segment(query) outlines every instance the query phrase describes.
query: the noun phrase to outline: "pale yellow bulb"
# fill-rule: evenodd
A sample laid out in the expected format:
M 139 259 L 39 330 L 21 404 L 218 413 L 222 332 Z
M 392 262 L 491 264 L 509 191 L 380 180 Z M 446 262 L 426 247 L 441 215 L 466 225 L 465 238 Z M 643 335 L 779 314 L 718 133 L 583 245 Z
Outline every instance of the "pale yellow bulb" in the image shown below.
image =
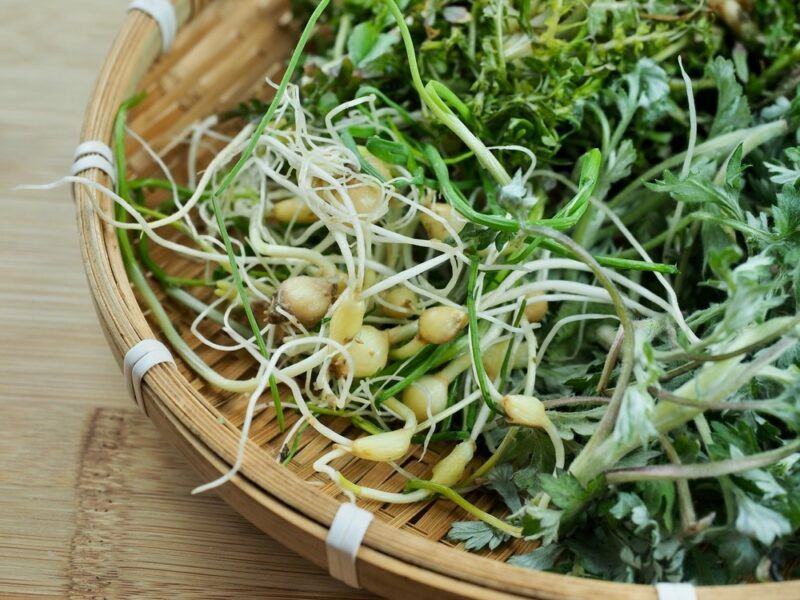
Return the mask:
M 342 344 L 349 342 L 358 332 L 362 327 L 365 308 L 363 301 L 358 300 L 352 296 L 347 296 L 342 301 L 332 314 L 330 324 L 330 337 L 334 340 Z
M 421 378 L 408 387 L 403 391 L 402 402 L 413 411 L 417 419 L 421 421 L 428 418 L 428 411 L 432 415 L 436 415 L 446 408 L 447 402 L 447 389 L 448 385 L 446 381 L 434 375 L 429 375 Z
M 353 440 L 350 451 L 354 456 L 367 460 L 381 462 L 392 461 L 400 459 L 408 452 L 413 434 L 413 429 L 401 429 L 367 436 Z
M 424 342 L 438 345 L 446 343 L 454 339 L 467 323 L 468 319 L 466 312 L 460 309 L 446 306 L 439 306 L 424 310 L 419 319 L 418 337 Z
M 537 323 L 543 320 L 547 313 L 549 308 L 547 300 L 536 300 L 537 297 L 544 295 L 543 292 L 536 291 L 527 295 L 527 302 L 524 313 L 527 320 L 531 323 Z
M 467 465 L 473 458 L 476 446 L 474 441 L 470 440 L 465 440 L 457 445 L 447 456 L 434 465 L 432 472 L 431 482 L 450 487 L 451 487 L 461 480 Z
M 276 301 L 279 307 L 293 316 L 302 324 L 308 328 L 315 326 L 326 314 L 331 304 L 334 290 L 334 285 L 329 281 L 325 279 L 307 276 L 295 276 L 287 279 L 281 283 L 277 290 Z M 273 312 L 273 318 L 281 319 L 280 314 Z
M 508 395 L 503 398 L 502 403 L 504 411 L 509 421 L 515 424 L 530 427 L 542 427 L 549 422 L 543 403 L 537 398 L 532 396 L 518 395 Z
M 417 306 L 418 299 L 416 293 L 406 287 L 398 286 L 386 291 L 382 296 L 386 303 L 390 304 L 391 306 L 380 305 L 381 312 L 386 316 L 392 318 L 405 318 L 414 314 Z
M 372 376 L 385 367 L 388 360 L 389 346 L 388 333 L 366 324 L 361 328 L 347 347 L 353 360 L 354 376 L 360 378 Z
M 431 211 L 448 223 L 455 233 L 459 233 L 466 224 L 466 220 L 448 204 L 439 202 L 430 205 Z M 445 226 L 441 221 L 426 213 L 422 212 L 420 215 L 420 221 L 427 234 L 429 239 L 433 239 L 443 241 L 450 237 L 450 234 Z
M 310 224 L 316 222 L 318 219 L 317 215 L 311 210 L 307 204 L 298 198 L 289 198 L 291 199 L 282 200 L 274 204 L 272 208 L 271 216 L 281 223 L 287 224 L 291 222 L 302 225 Z

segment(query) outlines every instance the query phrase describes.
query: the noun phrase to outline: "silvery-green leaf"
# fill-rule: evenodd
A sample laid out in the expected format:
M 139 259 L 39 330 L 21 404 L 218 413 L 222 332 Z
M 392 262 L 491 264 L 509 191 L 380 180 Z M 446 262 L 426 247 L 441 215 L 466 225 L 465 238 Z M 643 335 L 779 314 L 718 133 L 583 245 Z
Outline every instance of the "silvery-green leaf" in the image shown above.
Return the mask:
M 547 570 L 552 568 L 559 556 L 563 552 L 563 548 L 557 544 L 552 544 L 547 546 L 542 546 L 528 553 L 511 557 L 508 561 L 511 564 L 535 570 Z
M 792 529 L 790 522 L 781 514 L 756 502 L 743 492 L 737 489 L 735 491 L 737 506 L 737 516 L 735 524 L 738 531 L 757 540 L 765 545 L 771 545 L 776 538 L 791 533 Z

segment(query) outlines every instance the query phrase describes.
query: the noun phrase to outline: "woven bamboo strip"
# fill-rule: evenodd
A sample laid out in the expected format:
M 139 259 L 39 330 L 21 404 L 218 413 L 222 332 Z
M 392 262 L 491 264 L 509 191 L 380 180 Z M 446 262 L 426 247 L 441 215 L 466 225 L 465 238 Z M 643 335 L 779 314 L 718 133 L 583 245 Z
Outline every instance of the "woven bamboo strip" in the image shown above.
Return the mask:
M 175 3 L 182 22 L 196 16 L 180 33 L 170 54 L 154 64 L 161 41 L 154 23 L 144 14 L 130 13 L 101 73 L 95 94 L 88 108 L 83 138 L 109 140 L 113 117 L 120 102 L 138 88 L 148 91 L 148 98 L 132 115 L 131 126 L 159 151 L 192 123 L 256 92 L 264 98 L 269 92 L 262 79 L 270 64 L 277 64 L 289 48 L 292 33 L 278 24 L 287 4 L 268 0 L 219 0 L 215 3 L 179 0 Z M 378 503 L 362 503 L 379 515 L 368 531 L 358 558 L 360 579 L 368 589 L 391 597 L 448 598 L 586 598 L 604 594 L 616 598 L 656 598 L 653 587 L 615 584 L 527 571 L 493 559 L 463 552 L 448 542 L 438 543 L 453 520 L 465 518 L 462 511 L 443 500 L 408 506 L 384 506 Z M 327 482 L 320 485 L 309 464 L 330 446 L 310 429 L 305 432 L 294 461 L 286 469 L 274 460 L 283 440 L 271 410 L 257 416 L 240 475 L 218 492 L 251 521 L 316 564 L 325 566 L 324 536 L 339 503 L 334 486 Z M 150 416 L 207 479 L 216 477 L 234 461 L 245 402 L 241 396 L 219 393 L 197 379 L 185 366 L 161 365 L 147 376 L 146 402 Z M 88 278 L 103 328 L 117 358 L 142 338 L 155 337 L 127 281 L 114 232 L 94 215 L 86 189 L 76 188 L 78 219 Z M 387 465 L 344 458 L 340 463 L 346 476 L 362 484 L 399 492 L 406 481 Z M 775 598 L 800 596 L 800 583 L 737 587 L 699 589 L 699 598 Z M 203 349 L 203 356 L 231 377 L 252 375 L 249 362 Z M 157 172 L 145 152 L 133 146 L 130 169 L 138 176 Z M 432 449 L 422 462 L 409 459 L 404 467 L 423 477 L 437 456 Z M 168 309 L 185 330 L 193 318 L 174 305 Z M 179 145 L 166 155 L 167 164 L 181 166 L 185 158 Z M 172 263 L 173 273 L 196 273 L 196 265 Z M 477 493 L 470 499 L 487 508 L 494 499 Z M 341 419 L 331 426 L 354 436 Z M 511 550 L 502 549 L 491 556 L 504 559 Z M 104 175 L 93 171 L 90 176 L 107 185 Z M 169 260 L 167 255 L 153 251 L 159 261 Z

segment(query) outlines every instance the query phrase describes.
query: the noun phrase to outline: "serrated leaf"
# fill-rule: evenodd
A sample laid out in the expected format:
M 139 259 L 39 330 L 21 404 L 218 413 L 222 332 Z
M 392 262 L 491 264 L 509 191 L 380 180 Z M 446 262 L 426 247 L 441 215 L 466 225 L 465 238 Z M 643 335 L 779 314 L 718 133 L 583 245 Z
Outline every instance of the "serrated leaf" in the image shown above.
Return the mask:
M 493 468 L 487 475 L 488 487 L 500 494 L 509 510 L 513 513 L 519 510 L 522 505 L 514 478 L 514 469 L 512 465 L 508 463 L 504 463 Z
M 631 168 L 636 159 L 637 155 L 632 142 L 630 139 L 625 139 L 620 144 L 618 148 L 614 150 L 608 161 L 608 165 L 603 176 L 604 185 L 609 185 L 629 176 L 631 172 Z
M 708 136 L 713 137 L 750 125 L 752 119 L 748 103 L 741 86 L 736 80 L 735 69 L 732 62 L 722 57 L 718 57 L 706 67 L 706 74 L 714 83 L 718 91 L 717 108 L 713 122 Z
M 757 502 L 736 488 L 737 515 L 735 524 L 738 531 L 766 545 L 770 545 L 778 538 L 791 533 L 792 529 L 790 522 L 781 514 Z
M 793 187 L 788 185 L 783 188 L 782 192 L 777 195 L 776 204 L 772 211 L 775 224 L 775 228 L 779 236 L 786 238 L 797 232 L 800 227 L 800 193 Z M 800 171 L 797 171 L 797 177 L 800 178 Z
M 453 523 L 448 534 L 448 539 L 455 541 L 459 541 L 464 542 L 466 550 L 479 550 L 487 547 L 491 550 L 495 549 L 508 538 L 508 535 L 492 527 L 483 521 L 460 521 Z

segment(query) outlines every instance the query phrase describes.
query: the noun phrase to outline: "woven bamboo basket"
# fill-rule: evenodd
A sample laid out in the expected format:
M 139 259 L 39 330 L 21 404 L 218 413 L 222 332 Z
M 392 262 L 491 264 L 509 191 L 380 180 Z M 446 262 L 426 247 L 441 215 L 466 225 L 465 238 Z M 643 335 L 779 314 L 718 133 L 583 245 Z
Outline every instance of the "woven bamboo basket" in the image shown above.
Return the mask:
M 147 93 L 146 99 L 130 114 L 130 126 L 162 154 L 169 167 L 178 169 L 187 158 L 181 146 L 170 149 L 170 142 L 190 124 L 253 96 L 268 96 L 264 75 L 279 76 L 282 61 L 291 49 L 297 32 L 288 27 L 286 0 L 173 0 L 180 30 L 171 51 L 161 54 L 161 32 L 153 19 L 141 11 L 130 11 L 101 71 L 95 91 L 87 109 L 82 139 L 111 142 L 113 118 L 120 103 L 139 89 Z M 358 577 L 362 587 L 389 598 L 508 598 L 577 599 L 600 597 L 651 600 L 658 595 L 653 586 L 618 584 L 531 571 L 508 565 L 504 559 L 525 547 L 521 542 L 481 555 L 469 553 L 444 539 L 451 522 L 467 516 L 451 503 L 441 500 L 411 505 L 382 505 L 373 501 L 358 503 L 375 514 L 357 556 Z M 282 437 L 270 410 L 255 418 L 240 475 L 216 490 L 230 505 L 266 533 L 319 566 L 327 567 L 325 537 L 341 500 L 334 485 L 317 479 L 310 464 L 327 448 L 328 440 L 305 433 L 299 452 L 287 467 L 275 460 Z M 159 364 L 145 378 L 144 401 L 149 417 L 207 481 L 225 472 L 235 459 L 246 398 L 212 389 L 177 358 L 177 365 Z M 141 339 L 158 337 L 157 328 L 150 324 L 129 284 L 118 247 L 116 232 L 97 217 L 85 187 L 74 187 L 80 239 L 88 280 L 102 327 L 118 360 Z M 698 599 L 800 598 L 800 582 L 697 588 Z M 350 480 L 397 492 L 405 481 L 386 464 L 354 460 L 341 468 Z M 230 377 L 246 376 L 254 367 L 246 358 L 215 356 L 212 351 L 199 350 L 205 360 Z M 158 168 L 138 144 L 129 147 L 129 169 L 136 178 L 155 174 Z M 421 476 L 440 456 L 429 450 L 423 462 L 409 456 L 405 468 Z M 186 331 L 192 319 L 162 297 L 172 320 Z M 495 500 L 490 496 L 472 495 L 471 500 L 488 510 Z M 193 265 L 164 265 L 174 273 L 192 275 Z M 106 186 L 109 179 L 97 169 L 85 175 Z M 330 425 L 346 435 L 347 423 L 334 421 Z M 152 258 L 168 262 L 167 253 Z

